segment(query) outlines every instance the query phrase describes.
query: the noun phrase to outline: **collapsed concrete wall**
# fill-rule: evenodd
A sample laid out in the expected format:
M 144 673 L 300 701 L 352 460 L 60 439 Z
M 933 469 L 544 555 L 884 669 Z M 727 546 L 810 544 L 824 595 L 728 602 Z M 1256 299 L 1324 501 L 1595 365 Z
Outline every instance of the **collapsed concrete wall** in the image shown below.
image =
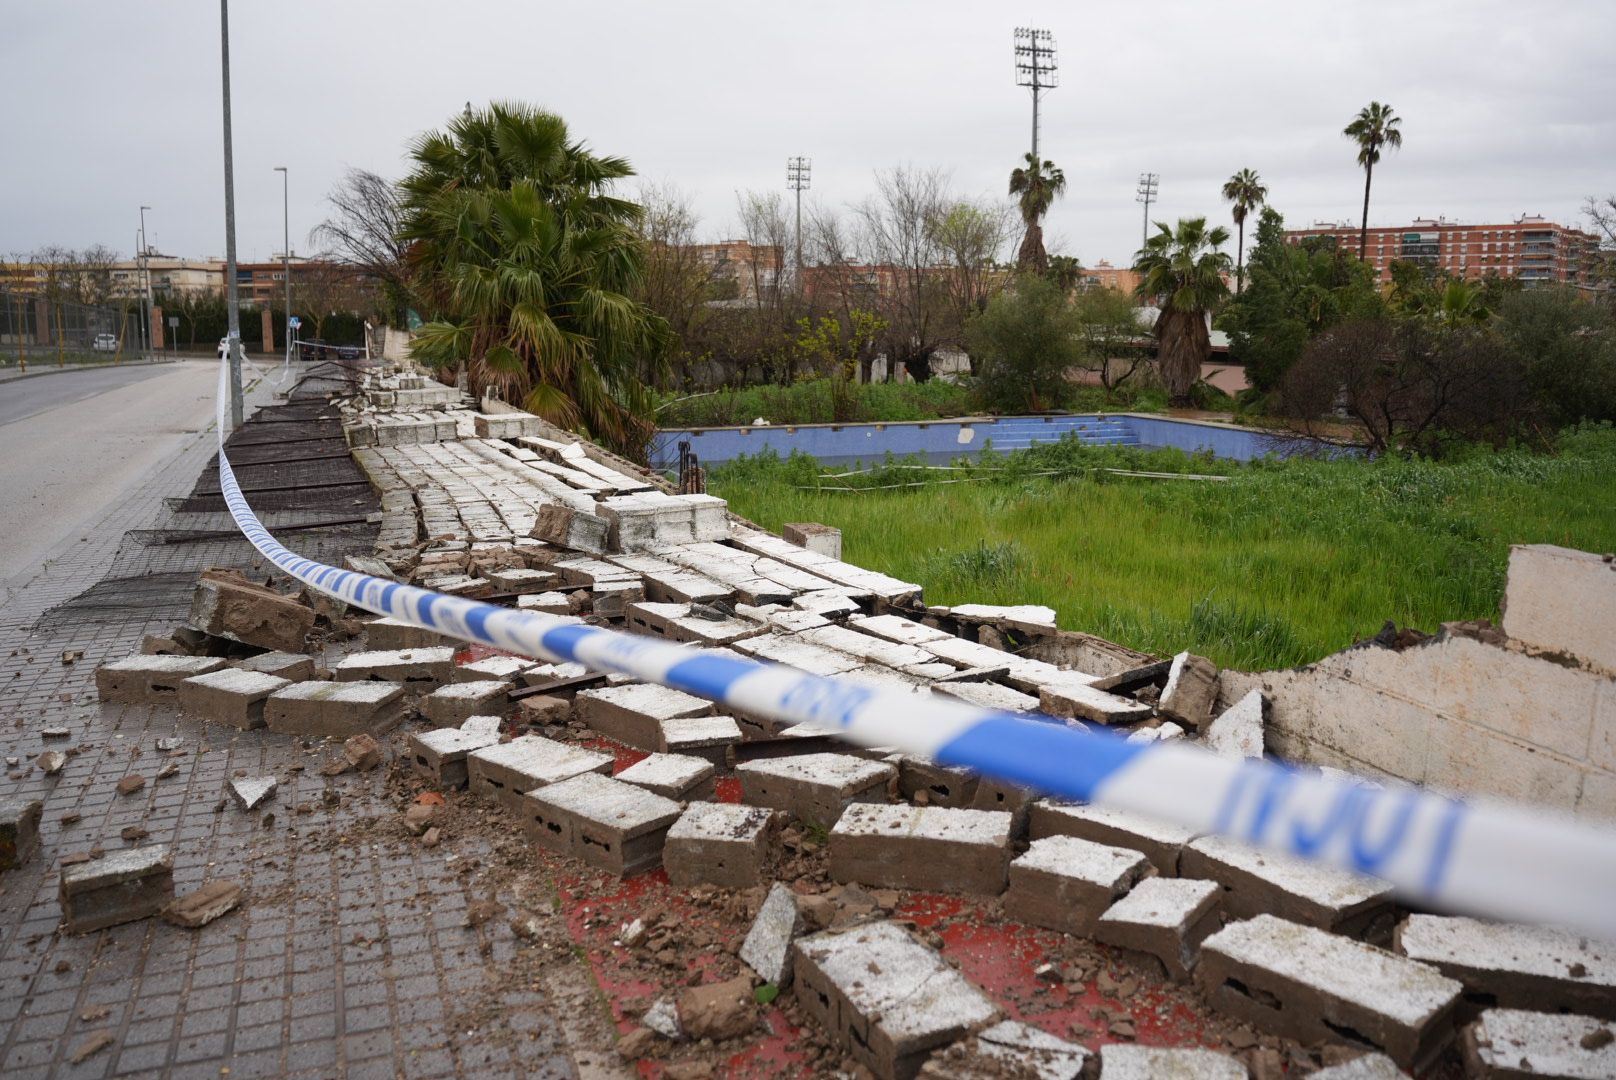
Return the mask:
M 1502 627 L 1454 622 L 1421 643 L 1401 649 L 1374 644 L 1357 646 L 1300 669 L 1259 673 L 1222 672 L 1220 697 L 1230 704 L 1257 687 L 1269 697 L 1268 748 L 1290 760 L 1376 773 L 1455 792 L 1520 799 L 1592 819 L 1616 819 L 1616 564 L 1606 557 L 1541 544 L 1512 548 Z

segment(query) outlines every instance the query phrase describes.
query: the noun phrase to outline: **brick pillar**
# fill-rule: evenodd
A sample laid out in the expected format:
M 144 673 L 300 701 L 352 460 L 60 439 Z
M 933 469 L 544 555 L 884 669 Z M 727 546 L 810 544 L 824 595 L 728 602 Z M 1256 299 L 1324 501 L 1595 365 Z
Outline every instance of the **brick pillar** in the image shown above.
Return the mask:
M 264 355 L 273 355 L 275 351 L 273 327 L 274 323 L 273 314 L 270 308 L 266 307 L 261 312 L 263 351 Z
M 164 313 L 162 307 L 153 305 L 151 316 L 152 350 L 159 352 L 165 348 L 165 336 Z
M 39 298 L 36 302 L 35 311 L 35 343 L 39 345 L 46 345 L 51 344 L 54 330 L 54 320 L 52 316 L 51 307 L 48 301 Z

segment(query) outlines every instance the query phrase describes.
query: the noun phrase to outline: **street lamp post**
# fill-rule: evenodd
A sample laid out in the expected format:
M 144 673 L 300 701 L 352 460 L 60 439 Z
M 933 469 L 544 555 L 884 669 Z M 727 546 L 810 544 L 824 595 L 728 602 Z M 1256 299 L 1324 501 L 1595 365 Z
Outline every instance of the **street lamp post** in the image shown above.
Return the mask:
M 286 364 L 290 364 L 292 356 L 292 328 L 289 232 L 289 174 L 286 166 L 278 166 L 273 169 L 283 174 L 283 275 L 285 286 L 285 330 Z
M 140 209 L 141 226 L 140 231 L 141 250 L 140 257 L 144 310 L 144 321 L 146 329 L 146 340 L 145 349 L 149 361 L 154 339 L 152 325 L 152 300 L 150 283 L 148 253 L 144 221 L 144 213 L 153 208 L 142 205 Z
M 221 29 L 224 183 L 226 223 L 226 237 L 229 380 L 233 429 L 239 429 L 245 420 L 242 387 L 242 368 L 236 250 L 229 56 L 228 0 L 221 0 Z

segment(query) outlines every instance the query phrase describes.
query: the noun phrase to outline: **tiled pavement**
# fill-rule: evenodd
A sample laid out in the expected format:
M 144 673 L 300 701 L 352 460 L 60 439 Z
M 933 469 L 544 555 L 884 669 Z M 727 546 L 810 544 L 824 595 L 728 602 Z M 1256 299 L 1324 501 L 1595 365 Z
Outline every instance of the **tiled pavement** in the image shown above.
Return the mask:
M 509 937 L 466 926 L 467 906 L 489 892 L 475 867 L 490 854 L 477 836 L 431 850 L 402 839 L 383 771 L 327 779 L 317 773 L 326 753 L 277 736 L 221 729 L 158 707 L 99 705 L 92 682 L 96 664 L 137 650 L 142 635 L 173 624 L 143 611 L 102 613 L 92 625 L 52 619 L 53 630 L 32 629 L 43 613 L 78 594 L 107 572 L 126 530 L 159 527 L 166 518 L 163 500 L 188 493 L 213 449 L 207 432 L 109 509 L 84 542 L 70 543 L 15 589 L 0 615 L 0 756 L 17 758 L 0 790 L 46 801 L 41 849 L 29 864 L 0 878 L 0 1074 L 8 1078 L 137 1076 L 324 1077 L 576 1076 L 538 991 L 497 989 L 494 976 L 513 948 Z M 58 935 L 58 860 L 70 852 L 122 848 L 124 827 L 137 825 L 174 849 L 177 893 L 209 880 L 238 880 L 247 890 L 241 909 L 196 932 L 151 919 L 81 936 Z M 226 783 L 239 770 L 278 777 L 281 786 L 268 811 L 254 816 L 222 803 Z M 43 749 L 41 726 L 70 726 L 76 753 L 59 777 L 47 779 L 29 760 Z M 516 1038 L 493 1038 L 486 1017 L 469 1019 L 463 1007 L 490 993 L 523 1018 Z M 176 776 L 154 779 L 167 757 L 154 746 L 165 735 L 184 740 Z M 114 785 L 129 772 L 148 778 L 141 792 L 119 797 Z M 75 1064 L 75 1053 L 104 1031 L 113 1042 Z M 61 664 L 63 649 L 84 650 L 76 664 Z M 220 555 L 239 549 L 221 540 Z

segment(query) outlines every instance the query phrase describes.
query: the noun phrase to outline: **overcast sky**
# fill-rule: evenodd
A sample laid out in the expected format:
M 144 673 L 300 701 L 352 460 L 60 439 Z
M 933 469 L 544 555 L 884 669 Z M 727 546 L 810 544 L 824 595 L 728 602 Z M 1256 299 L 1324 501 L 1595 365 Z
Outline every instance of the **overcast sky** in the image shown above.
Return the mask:
M 265 258 L 282 247 L 281 163 L 290 167 L 293 249 L 324 215 L 324 195 L 348 166 L 401 176 L 410 140 L 473 101 L 521 99 L 560 113 L 595 150 L 628 157 L 645 179 L 676 184 L 693 198 L 708 238 L 734 234 L 736 189 L 783 189 L 787 156 L 813 157 L 812 199 L 838 205 L 864 197 L 873 171 L 899 164 L 947 168 L 961 194 L 998 196 L 1029 140 L 1029 93 L 1013 84 L 1012 27 L 1026 24 L 1054 31 L 1062 84 L 1044 99 L 1041 151 L 1066 171 L 1068 191 L 1049 216 L 1052 247 L 1088 262 L 1129 260 L 1141 233 L 1133 186 L 1144 169 L 1161 174 L 1159 217 L 1206 214 L 1228 221 L 1218 188 L 1239 167 L 1257 169 L 1290 225 L 1358 217 L 1363 178 L 1341 129 L 1372 98 L 1390 103 L 1402 118 L 1406 146 L 1377 167 L 1371 222 L 1393 224 L 1437 214 L 1472 222 L 1508 220 L 1526 211 L 1569 223 L 1587 195 L 1616 193 L 1616 9 L 1612 0 L 1330 2 L 1255 0 L 995 4 L 949 0 L 550 3 L 543 0 L 237 0 L 231 11 L 238 257 Z M 166 254 L 224 254 L 218 5 L 207 0 L 9 0 L 0 47 L 7 106 L 0 144 L 0 255 L 51 244 L 132 250 L 142 202 L 152 243 Z

